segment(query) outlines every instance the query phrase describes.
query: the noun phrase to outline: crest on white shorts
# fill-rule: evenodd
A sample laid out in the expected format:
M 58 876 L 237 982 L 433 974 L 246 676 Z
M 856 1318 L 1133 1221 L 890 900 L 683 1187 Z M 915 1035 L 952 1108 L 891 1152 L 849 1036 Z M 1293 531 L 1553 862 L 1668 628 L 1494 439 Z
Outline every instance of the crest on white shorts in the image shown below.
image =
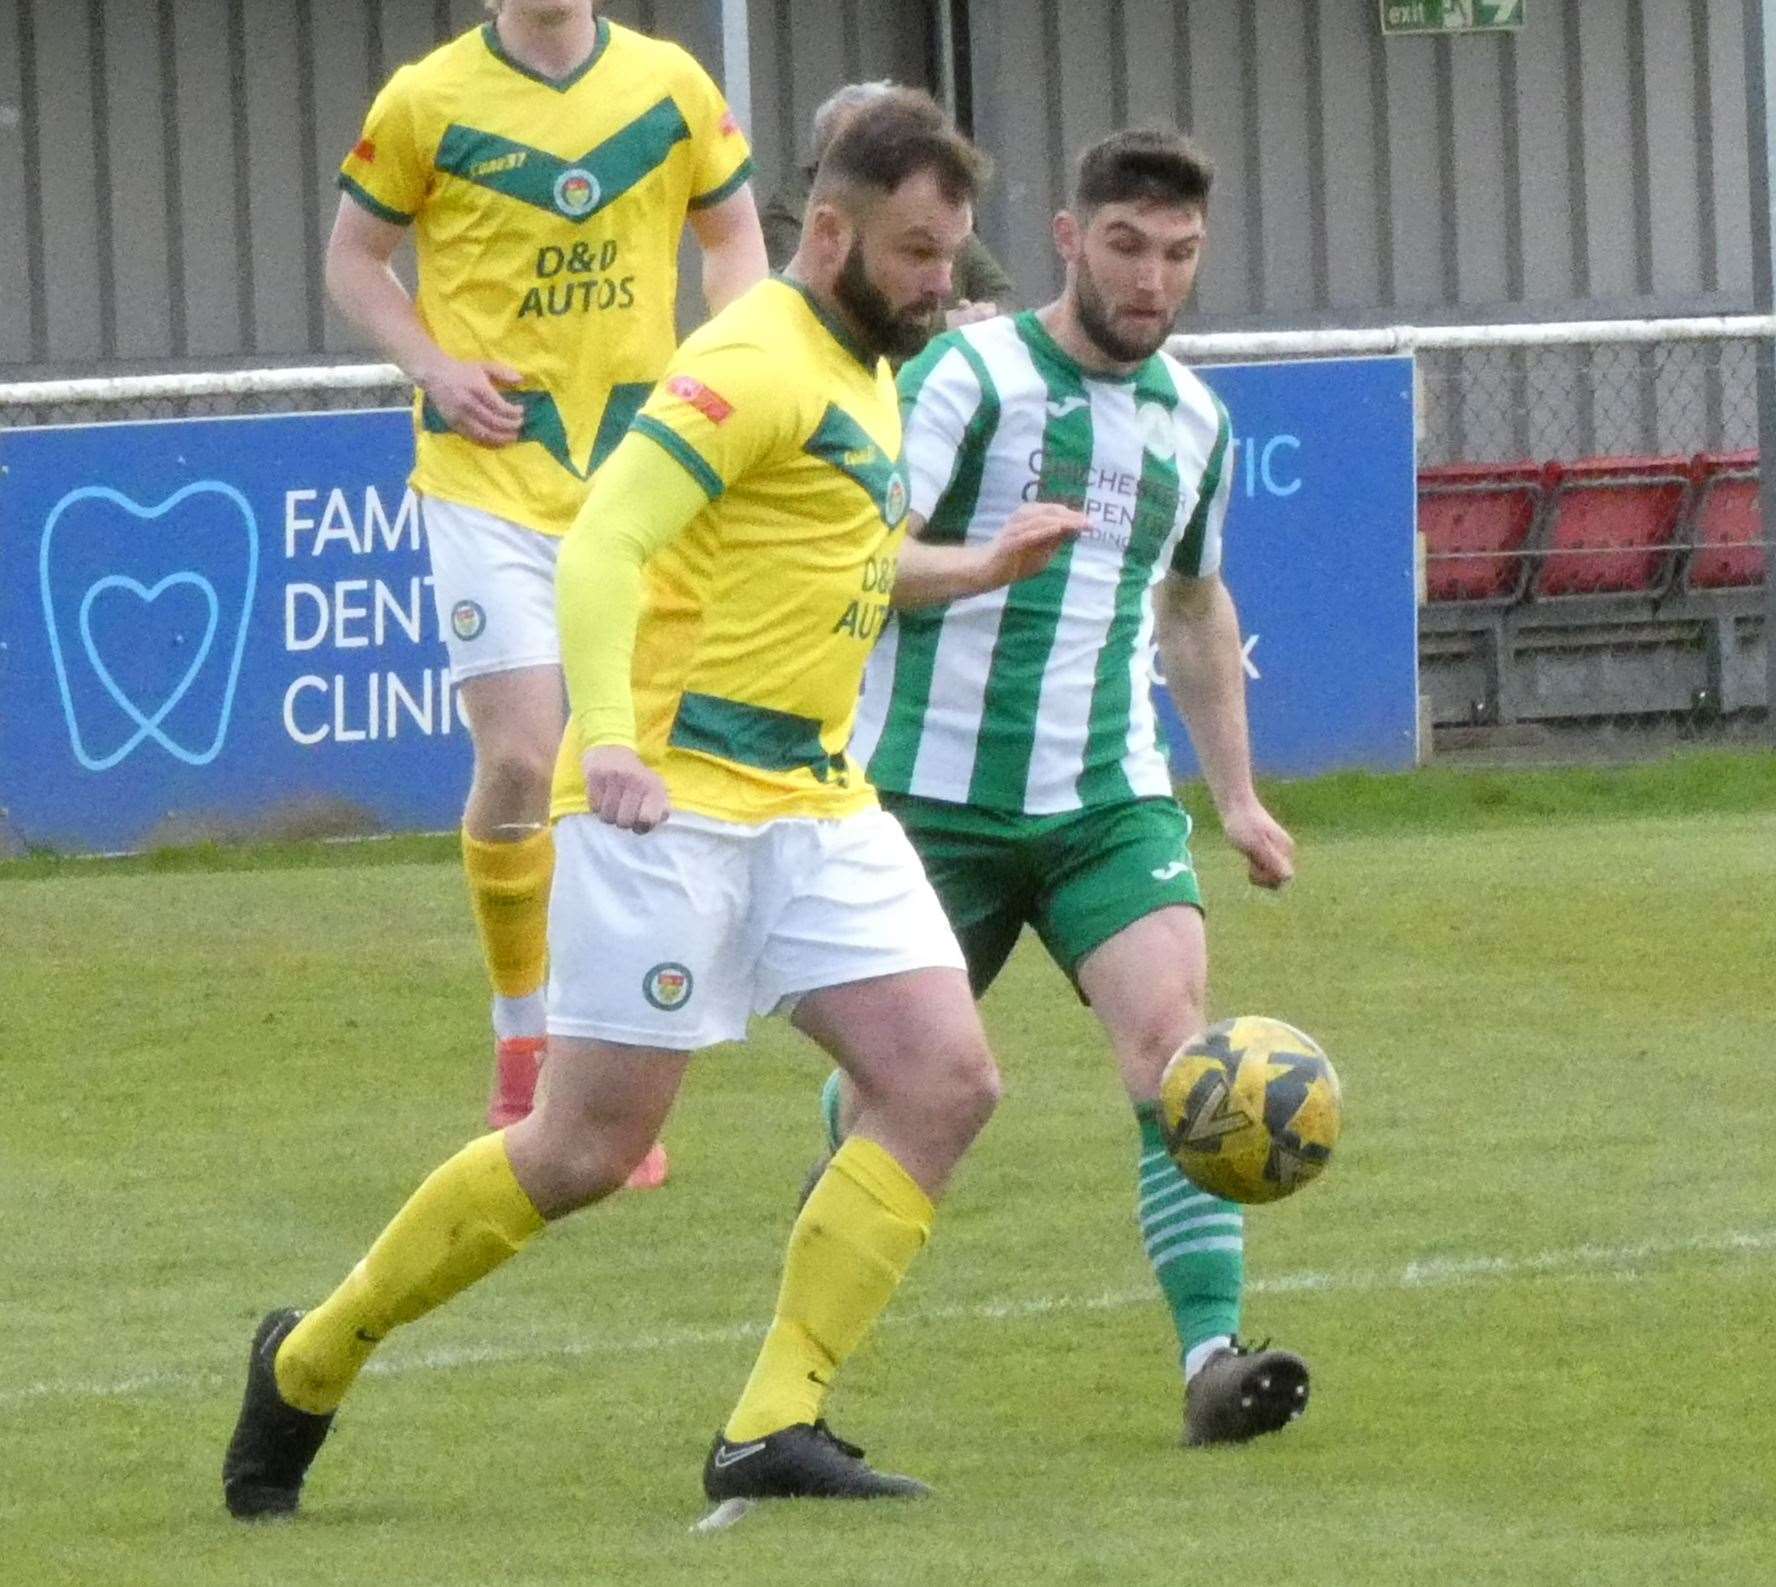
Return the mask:
M 683 1007 L 691 997 L 694 985 L 692 974 L 684 964 L 675 962 L 663 962 L 652 967 L 643 978 L 642 989 L 647 1000 L 653 1007 L 666 1012 L 674 1012 Z
M 475 640 L 484 630 L 487 621 L 484 610 L 476 601 L 465 599 L 455 603 L 451 610 L 451 626 L 457 638 L 465 642 Z

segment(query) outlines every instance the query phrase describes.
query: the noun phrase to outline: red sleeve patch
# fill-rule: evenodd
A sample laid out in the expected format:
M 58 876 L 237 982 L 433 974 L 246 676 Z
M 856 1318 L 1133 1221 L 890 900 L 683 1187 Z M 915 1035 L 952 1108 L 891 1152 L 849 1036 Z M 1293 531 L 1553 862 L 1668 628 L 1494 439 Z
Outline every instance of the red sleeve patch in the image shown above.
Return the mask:
M 733 406 L 713 390 L 690 376 L 680 375 L 669 379 L 666 384 L 668 390 L 717 425 L 724 423 L 734 412 Z
M 373 140 L 364 137 L 357 143 L 352 151 L 352 157 L 366 163 L 373 163 L 376 157 L 376 146 Z
M 736 117 L 732 110 L 728 110 L 722 118 L 719 124 L 719 132 L 724 136 L 737 135 L 741 129 Z

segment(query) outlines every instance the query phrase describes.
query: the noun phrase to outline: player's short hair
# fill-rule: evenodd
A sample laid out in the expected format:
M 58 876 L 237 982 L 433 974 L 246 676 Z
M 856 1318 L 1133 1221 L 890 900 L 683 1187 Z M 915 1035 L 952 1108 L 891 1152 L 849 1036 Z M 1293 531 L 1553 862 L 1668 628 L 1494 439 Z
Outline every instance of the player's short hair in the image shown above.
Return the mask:
M 823 152 L 814 179 L 814 199 L 851 199 L 853 203 L 894 193 L 913 176 L 930 171 L 950 202 L 973 202 L 990 176 L 991 161 L 953 126 L 943 109 L 923 90 L 890 86 L 847 111 Z
M 1076 163 L 1071 209 L 1084 220 L 1101 207 L 1116 202 L 1147 202 L 1206 209 L 1214 177 L 1213 164 L 1183 133 L 1164 128 L 1119 130 L 1085 149 Z

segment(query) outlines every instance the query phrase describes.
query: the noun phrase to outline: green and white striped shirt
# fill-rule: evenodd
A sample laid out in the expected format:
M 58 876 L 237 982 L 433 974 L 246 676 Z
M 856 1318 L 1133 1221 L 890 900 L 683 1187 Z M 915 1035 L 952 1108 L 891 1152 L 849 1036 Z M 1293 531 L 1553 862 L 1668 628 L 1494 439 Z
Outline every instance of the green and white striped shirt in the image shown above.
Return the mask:
M 1153 588 L 1171 569 L 1198 578 L 1217 571 L 1232 473 L 1230 425 L 1221 403 L 1191 371 L 1162 351 L 1127 378 L 1090 375 L 1065 354 L 1031 313 L 974 324 L 936 339 L 900 376 L 912 509 L 927 520 L 929 543 L 984 543 L 1024 501 L 1060 501 L 1082 508 L 1091 526 L 1037 577 L 950 605 L 897 613 L 870 661 L 852 750 L 879 788 L 1014 813 L 1050 814 L 1172 791 L 1151 705 L 1154 643 Z

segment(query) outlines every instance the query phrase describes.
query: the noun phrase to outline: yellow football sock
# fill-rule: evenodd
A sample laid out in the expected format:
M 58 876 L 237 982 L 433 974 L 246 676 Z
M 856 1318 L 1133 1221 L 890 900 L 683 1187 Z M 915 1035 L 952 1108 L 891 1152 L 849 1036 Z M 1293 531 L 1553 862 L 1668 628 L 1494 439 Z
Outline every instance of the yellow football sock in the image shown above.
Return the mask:
M 544 1226 L 544 1221 L 513 1174 L 501 1134 L 489 1134 L 469 1144 L 427 1178 L 344 1281 L 322 1305 L 305 1315 L 281 1345 L 274 1364 L 279 1393 L 287 1403 L 312 1414 L 334 1411 L 376 1345 L 393 1327 L 416 1320 L 503 1263 Z
M 804 1206 L 792 1231 L 776 1313 L 744 1392 L 724 1431 L 733 1442 L 759 1438 L 789 1425 L 817 1420 L 835 1370 L 851 1353 L 886 1306 L 912 1260 L 929 1237 L 935 1212 L 931 1201 L 888 1151 L 873 1141 L 853 1136 L 841 1146 Z
M 501 997 L 524 997 L 539 991 L 545 980 L 547 912 L 554 860 L 552 833 L 546 829 L 514 842 L 484 842 L 462 831 L 462 848 L 473 910 L 490 979 Z

